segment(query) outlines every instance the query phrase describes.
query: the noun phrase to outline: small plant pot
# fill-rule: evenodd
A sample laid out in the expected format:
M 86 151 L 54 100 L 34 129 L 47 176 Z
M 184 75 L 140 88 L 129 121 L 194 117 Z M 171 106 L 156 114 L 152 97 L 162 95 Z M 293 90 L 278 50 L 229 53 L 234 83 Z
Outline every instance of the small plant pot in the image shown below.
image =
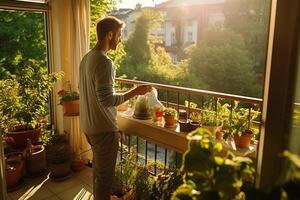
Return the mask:
M 217 140 L 222 140 L 223 138 L 224 132 L 223 134 L 222 127 L 217 127 L 215 130 L 215 136 Z
M 35 145 L 31 147 L 31 150 L 28 150 L 28 152 L 26 156 L 26 171 L 29 176 L 39 175 L 41 173 L 45 171 L 46 167 L 46 154 L 45 147 L 42 145 Z
M 73 160 L 71 164 L 71 167 L 72 171 L 77 172 L 81 171 L 84 167 L 85 165 L 84 166 L 84 161 L 82 160 Z
M 64 111 L 64 116 L 79 116 L 79 100 L 74 100 L 72 101 L 67 101 L 62 103 Z
M 253 134 L 249 135 L 250 134 L 243 134 L 245 135 L 238 136 L 234 136 L 234 139 L 236 147 L 241 148 L 249 148 L 249 146 L 251 142 L 251 140 L 253 136 Z
M 70 161 L 68 161 L 60 164 L 56 164 L 50 163 L 50 165 L 51 177 L 55 179 L 53 180 L 60 178 L 68 176 L 70 173 Z
M 130 190 L 125 194 L 121 197 L 119 197 L 115 195 L 111 195 L 111 196 L 110 200 L 135 200 L 135 194 L 133 190 L 132 189 Z
M 164 117 L 165 121 L 165 125 L 168 126 L 173 126 L 177 123 L 176 122 L 175 116 L 173 116 L 165 115 Z
M 190 132 L 190 121 L 188 120 L 179 119 L 178 121 L 181 133 L 182 132 Z
M 5 175 L 6 179 L 7 189 L 10 190 L 15 187 L 21 182 L 23 175 L 24 163 L 22 155 L 24 153 L 18 152 L 14 153 L 10 153 L 5 155 L 6 159 L 6 165 Z

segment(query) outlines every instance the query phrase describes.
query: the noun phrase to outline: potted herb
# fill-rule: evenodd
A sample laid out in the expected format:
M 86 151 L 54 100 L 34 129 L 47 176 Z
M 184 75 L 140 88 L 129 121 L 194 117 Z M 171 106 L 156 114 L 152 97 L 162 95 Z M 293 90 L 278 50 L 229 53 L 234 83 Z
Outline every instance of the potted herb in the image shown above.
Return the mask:
M 169 107 L 165 109 L 164 112 L 165 126 L 167 126 L 171 127 L 175 125 L 176 123 L 177 111 L 173 108 Z
M 151 114 L 149 105 L 147 96 L 143 95 L 139 95 L 137 98 L 136 103 L 135 101 L 134 112 L 133 117 L 139 119 L 151 119 Z
M 251 128 L 251 123 L 258 117 L 259 113 L 259 111 L 252 110 L 249 114 L 249 110 L 245 108 L 239 108 L 239 102 L 236 101 L 234 107 L 232 111 L 232 121 L 226 120 L 223 121 L 223 126 L 225 130 L 225 132 L 227 138 L 230 134 L 234 139 L 236 147 L 243 148 L 249 148 L 249 146 L 254 135 L 254 133 Z
M 6 134 L 6 136 L 14 138 L 14 148 L 22 149 L 26 148 L 27 138 L 31 139 L 33 143 L 37 142 L 40 135 L 40 127 L 39 122 L 47 116 L 48 112 L 48 97 L 56 81 L 63 77 L 63 73 L 59 72 L 50 74 L 35 71 L 27 66 L 16 76 L 12 76 L 8 79 L 0 81 L 0 106 L 1 128 Z
M 184 184 L 180 185 L 173 194 L 171 200 L 196 199 L 223 199 L 225 200 L 234 199 L 242 194 L 241 188 L 244 182 L 253 181 L 254 166 L 251 160 L 246 157 L 235 157 L 232 153 L 228 153 L 225 157 L 219 157 L 218 154 L 222 151 L 222 147 L 221 143 L 217 143 L 215 142 L 211 133 L 205 129 L 200 128 L 188 134 L 189 145 L 188 149 L 184 154 L 183 162 L 180 170 L 184 173 L 183 178 Z
M 67 85 L 67 89 L 65 91 L 64 89 L 59 91 L 58 93 L 59 99 L 59 105 L 62 105 L 64 110 L 64 116 L 78 116 L 79 114 L 79 93 L 76 91 L 72 89 L 71 84 L 68 80 L 64 85 Z

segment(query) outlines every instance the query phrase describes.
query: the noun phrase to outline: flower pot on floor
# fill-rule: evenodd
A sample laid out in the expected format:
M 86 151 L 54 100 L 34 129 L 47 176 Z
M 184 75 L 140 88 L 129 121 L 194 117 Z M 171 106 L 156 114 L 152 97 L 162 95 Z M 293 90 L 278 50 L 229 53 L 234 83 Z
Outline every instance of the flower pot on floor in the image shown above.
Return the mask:
M 132 189 L 130 190 L 124 195 L 120 197 L 119 197 L 116 195 L 111 195 L 111 200 L 135 200 L 135 195 L 133 190 Z
M 29 139 L 26 151 L 26 173 L 30 176 L 38 175 L 44 171 L 45 171 L 46 167 L 46 154 L 45 147 L 42 145 L 32 145 L 30 141 Z
M 26 126 L 17 126 L 11 129 L 6 133 L 7 137 L 12 137 L 14 141 L 14 142 L 12 146 L 16 149 L 25 149 L 27 145 L 27 139 L 29 139 L 35 144 L 37 143 L 40 136 L 41 130 L 42 129 L 38 128 L 33 129 L 32 127 Z
M 18 185 L 21 181 L 23 176 L 23 172 L 24 164 L 22 152 L 16 152 L 14 153 L 10 153 L 5 155 L 5 161 L 6 165 L 5 174 L 6 179 L 7 189 L 10 190 Z
M 85 164 L 83 160 L 77 159 L 78 160 L 73 160 L 71 163 L 71 167 L 72 171 L 77 172 L 81 171 L 84 167 L 85 165 L 83 164 Z
M 70 163 L 71 165 L 70 161 L 65 162 L 60 164 L 54 164 L 50 163 L 51 178 L 59 180 L 60 179 L 65 177 L 69 175 L 71 171 L 70 170 Z

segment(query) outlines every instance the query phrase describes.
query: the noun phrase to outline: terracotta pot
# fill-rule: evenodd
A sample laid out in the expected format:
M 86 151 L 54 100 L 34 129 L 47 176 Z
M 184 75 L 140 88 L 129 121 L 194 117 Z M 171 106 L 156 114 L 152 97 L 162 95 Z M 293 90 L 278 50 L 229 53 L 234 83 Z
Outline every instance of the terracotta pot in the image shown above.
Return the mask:
M 79 100 L 72 100 L 74 101 L 70 101 L 64 102 L 62 103 L 64 111 L 64 116 L 79 116 Z
M 135 200 L 135 194 L 133 190 L 132 189 L 128 191 L 124 196 L 120 197 L 114 196 L 116 195 L 111 195 L 111 200 Z
M 81 171 L 84 167 L 84 161 L 82 160 L 74 160 L 73 162 L 72 160 L 71 167 L 72 171 L 77 172 Z
M 236 147 L 243 148 L 249 148 L 250 142 L 251 144 L 251 140 L 253 136 L 253 134 L 244 134 L 240 136 L 236 136 L 235 134 L 234 139 Z
M 217 140 L 222 140 L 223 138 L 223 134 L 224 136 L 222 129 L 222 127 L 217 127 L 215 130 L 215 136 Z
M 6 159 L 6 164 L 7 166 L 5 171 L 6 179 L 7 189 L 10 189 L 18 185 L 20 182 L 23 176 L 23 172 L 24 164 L 22 154 L 21 152 L 17 152 L 15 153 L 10 153 L 5 155 Z
M 29 130 L 11 131 L 7 132 L 6 135 L 13 138 L 14 142 L 12 146 L 17 149 L 25 149 L 27 145 L 27 139 L 30 139 L 34 144 L 37 143 L 40 136 L 41 131 L 40 128 L 36 128 L 36 129 Z
M 26 170 L 27 174 L 31 175 L 35 175 L 39 174 L 45 170 L 46 168 L 46 154 L 45 147 L 42 145 L 33 145 L 35 146 L 31 146 L 29 150 L 28 148 L 26 151 Z
M 51 177 L 55 178 L 59 178 L 69 175 L 70 171 L 70 161 L 67 161 L 67 162 L 59 164 L 54 164 L 50 163 L 50 165 Z
M 165 123 L 165 125 L 170 126 L 174 126 L 176 123 L 175 116 L 164 115 Z

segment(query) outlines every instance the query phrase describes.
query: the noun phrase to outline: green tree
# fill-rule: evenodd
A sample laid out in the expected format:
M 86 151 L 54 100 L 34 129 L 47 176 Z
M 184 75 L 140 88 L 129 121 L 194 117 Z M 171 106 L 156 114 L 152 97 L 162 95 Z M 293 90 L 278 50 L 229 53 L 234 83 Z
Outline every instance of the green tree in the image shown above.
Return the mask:
M 130 35 L 128 40 L 125 42 L 125 46 L 126 56 L 123 60 L 121 67 L 117 75 L 124 75 L 128 78 L 161 83 L 178 85 L 182 81 L 184 76 L 181 74 L 186 74 L 186 67 L 177 66 L 173 64 L 170 57 L 163 48 L 157 47 L 161 41 L 157 38 L 151 35 L 151 29 L 158 27 L 162 23 L 163 19 L 163 15 L 156 11 L 149 9 L 143 9 L 141 16 L 137 19 L 134 32 Z
M 97 39 L 96 32 L 96 28 L 97 20 L 98 20 L 106 15 L 107 13 L 112 11 L 116 9 L 116 5 L 118 2 L 122 2 L 122 0 L 100 0 L 102 1 L 96 0 L 91 0 L 90 3 L 91 12 L 90 19 L 90 46 L 93 47 L 96 43 Z
M 33 12 L 17 11 L 0 11 L 0 79 L 8 78 L 11 74 L 16 74 L 23 69 L 26 65 L 30 63 L 32 68 L 36 71 L 40 71 L 46 72 L 48 68 L 47 69 L 46 48 L 45 29 L 44 18 L 44 14 L 40 13 Z
M 253 61 L 254 68 L 262 81 L 262 77 L 264 69 L 265 60 L 266 52 L 267 36 L 268 30 L 269 10 L 270 0 L 226 0 L 224 9 L 225 19 L 225 26 L 231 29 L 240 34 L 243 38 L 245 42 L 247 48 L 251 54 L 251 58 Z
M 197 46 L 192 50 L 189 69 L 189 79 L 194 80 L 193 85 L 198 88 L 220 92 L 256 97 L 261 97 L 261 88 L 257 85 L 254 71 L 252 67 L 253 64 L 248 51 L 246 49 L 244 41 L 240 35 L 230 30 L 213 28 L 209 30 L 204 31 L 202 39 Z

